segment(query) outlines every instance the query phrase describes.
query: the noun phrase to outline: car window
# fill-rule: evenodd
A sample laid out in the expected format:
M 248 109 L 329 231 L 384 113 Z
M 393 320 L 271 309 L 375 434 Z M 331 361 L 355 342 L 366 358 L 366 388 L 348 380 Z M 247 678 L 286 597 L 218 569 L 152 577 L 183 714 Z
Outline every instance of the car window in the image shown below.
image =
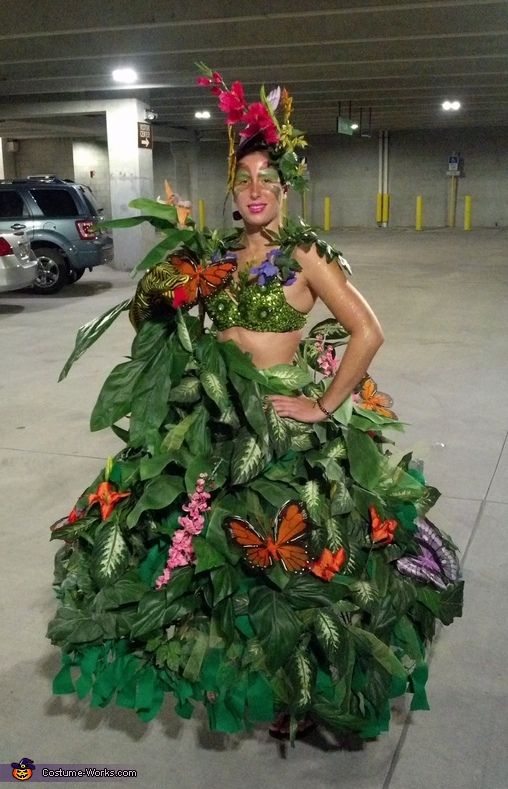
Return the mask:
M 92 216 L 95 216 L 99 213 L 98 209 L 89 198 L 86 194 L 82 193 L 82 197 L 86 205 L 88 210 Z
M 14 190 L 0 190 L 0 218 L 21 218 L 29 215 L 24 202 L 20 194 Z
M 40 208 L 43 215 L 54 218 L 57 217 L 74 217 L 79 215 L 77 207 L 70 191 L 63 189 L 45 189 L 31 188 L 30 192 Z

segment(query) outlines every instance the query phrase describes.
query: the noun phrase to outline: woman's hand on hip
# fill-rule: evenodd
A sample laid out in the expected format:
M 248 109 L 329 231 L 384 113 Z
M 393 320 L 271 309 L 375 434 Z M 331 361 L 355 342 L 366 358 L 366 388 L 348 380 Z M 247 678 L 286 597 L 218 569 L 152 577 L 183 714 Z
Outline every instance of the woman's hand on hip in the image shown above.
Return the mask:
M 265 402 L 269 408 L 270 404 L 279 416 L 289 418 L 306 423 L 311 423 L 325 421 L 328 417 L 318 407 L 315 401 L 303 395 L 297 396 L 270 395 L 265 398 Z

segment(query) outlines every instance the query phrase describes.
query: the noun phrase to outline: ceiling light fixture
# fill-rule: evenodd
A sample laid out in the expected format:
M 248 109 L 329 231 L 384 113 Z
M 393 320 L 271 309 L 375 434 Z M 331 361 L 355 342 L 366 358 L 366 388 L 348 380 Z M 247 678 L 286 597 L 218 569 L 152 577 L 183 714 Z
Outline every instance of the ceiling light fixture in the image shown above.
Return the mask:
M 194 117 L 198 119 L 210 119 L 211 115 L 211 113 L 207 110 L 203 110 L 205 111 L 197 111 L 194 113 Z
M 131 68 L 121 68 L 119 69 L 115 69 L 112 73 L 113 81 L 126 84 L 131 84 L 137 81 L 138 76 L 135 70 Z
M 448 111 L 456 111 L 460 109 L 461 105 L 460 101 L 456 100 L 452 101 L 447 100 L 442 103 L 442 106 L 443 110 Z
M 357 123 L 352 123 L 351 125 L 351 129 L 353 130 L 357 130 L 359 128 L 359 124 Z
M 145 121 L 152 122 L 150 121 L 155 121 L 158 117 L 158 113 L 155 111 L 149 108 L 145 108 Z

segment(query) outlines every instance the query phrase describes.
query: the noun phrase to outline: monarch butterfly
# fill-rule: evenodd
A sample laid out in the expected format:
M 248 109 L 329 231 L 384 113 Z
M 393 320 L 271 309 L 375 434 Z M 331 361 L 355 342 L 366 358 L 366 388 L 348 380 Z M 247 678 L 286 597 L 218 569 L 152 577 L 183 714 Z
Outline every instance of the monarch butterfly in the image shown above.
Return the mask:
M 144 320 L 163 315 L 179 306 L 190 308 L 195 304 L 200 296 L 204 298 L 210 295 L 219 287 L 226 284 L 236 267 L 236 263 L 230 259 L 211 263 L 207 266 L 200 266 L 188 257 L 173 255 L 170 259 L 153 267 L 142 278 L 138 284 L 130 310 L 130 320 L 137 330 Z
M 188 258 L 181 257 L 172 259 L 171 265 L 180 281 L 178 285 L 179 290 L 185 292 L 185 307 L 192 307 L 200 297 L 204 299 L 209 297 L 220 287 L 226 284 L 237 267 L 236 262 L 230 258 L 211 263 L 204 266 Z
M 358 404 L 361 408 L 372 411 L 382 416 L 392 419 L 399 419 L 391 408 L 393 402 L 392 398 L 386 393 L 378 391 L 375 381 L 368 375 L 362 382 L 359 394 L 361 399 Z
M 307 514 L 302 504 L 291 499 L 283 505 L 277 514 L 273 529 L 273 536 L 263 537 L 248 521 L 241 518 L 233 517 L 227 518 L 224 524 L 232 540 L 238 544 L 244 551 L 244 557 L 251 566 L 262 569 L 266 569 L 272 566 L 275 562 L 280 561 L 286 572 L 301 573 L 308 569 L 311 559 L 309 555 L 306 542 L 310 532 L 310 526 Z

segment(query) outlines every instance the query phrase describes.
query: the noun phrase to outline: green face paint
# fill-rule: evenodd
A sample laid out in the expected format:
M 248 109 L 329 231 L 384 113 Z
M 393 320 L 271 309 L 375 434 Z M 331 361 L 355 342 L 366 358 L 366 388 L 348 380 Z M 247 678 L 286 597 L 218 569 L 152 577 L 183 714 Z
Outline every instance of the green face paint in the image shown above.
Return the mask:
M 259 171 L 256 177 L 260 184 L 261 188 L 268 188 L 272 191 L 279 191 L 281 186 L 279 174 L 275 167 L 270 166 L 259 170 Z M 233 187 L 235 191 L 243 189 L 250 185 L 253 179 L 249 171 L 246 170 L 238 169 L 236 173 Z

